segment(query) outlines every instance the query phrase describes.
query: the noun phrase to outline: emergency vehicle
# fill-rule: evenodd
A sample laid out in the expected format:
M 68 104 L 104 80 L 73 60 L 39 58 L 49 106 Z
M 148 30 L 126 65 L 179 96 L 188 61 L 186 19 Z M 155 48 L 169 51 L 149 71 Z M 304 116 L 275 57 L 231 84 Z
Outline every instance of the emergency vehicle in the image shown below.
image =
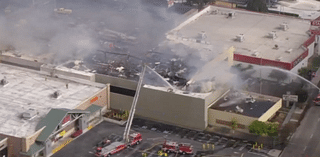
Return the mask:
M 320 94 L 316 95 L 318 96 L 313 100 L 313 102 L 315 105 L 320 105 Z
M 188 154 L 193 154 L 193 146 L 191 144 L 187 143 L 181 143 L 179 144 L 175 142 L 171 142 L 171 141 L 169 142 L 165 141 L 161 149 L 161 150 L 167 152 L 167 153 L 171 153 Z
M 129 139 L 129 143 L 121 142 L 115 142 L 111 143 L 110 140 L 105 139 L 105 140 L 101 141 L 106 144 L 97 144 L 99 145 L 96 150 L 95 156 L 98 157 L 108 157 L 112 155 L 121 151 L 122 150 L 127 148 L 128 147 L 140 144 L 142 140 L 142 137 L 140 133 L 132 133 L 134 134 L 130 134 Z
M 102 148 L 103 147 L 97 147 L 97 149 L 95 155 L 97 157 L 109 157 L 114 154 L 120 152 L 120 151 L 125 149 L 127 147 L 125 143 L 121 142 L 115 142 L 111 143 L 111 144 L 107 146 Z

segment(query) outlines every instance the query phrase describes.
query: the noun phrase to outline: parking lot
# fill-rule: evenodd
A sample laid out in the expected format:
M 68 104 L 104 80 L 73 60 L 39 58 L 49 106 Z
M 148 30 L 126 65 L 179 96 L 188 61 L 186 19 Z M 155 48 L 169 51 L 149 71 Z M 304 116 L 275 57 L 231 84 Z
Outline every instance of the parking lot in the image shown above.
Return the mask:
M 189 143 L 193 146 L 194 154 L 202 154 L 228 155 L 248 157 L 266 156 L 260 153 L 249 152 L 252 147 L 252 143 L 242 140 L 230 139 L 213 134 L 207 134 L 202 132 L 156 123 L 139 119 L 134 119 L 131 132 L 139 132 L 142 134 L 143 140 L 141 144 L 131 147 L 111 156 L 128 157 L 142 157 L 142 152 L 146 152 L 148 157 L 158 157 L 158 152 L 161 148 L 161 144 L 166 140 L 181 143 Z M 61 150 L 52 156 L 55 157 L 68 157 L 72 156 L 83 157 L 93 157 L 95 148 L 97 143 L 106 138 L 112 141 L 121 141 L 123 133 L 125 127 L 107 122 L 103 122 L 90 131 L 81 136 Z M 194 156 L 192 155 L 168 154 L 171 157 L 177 156 L 184 157 Z

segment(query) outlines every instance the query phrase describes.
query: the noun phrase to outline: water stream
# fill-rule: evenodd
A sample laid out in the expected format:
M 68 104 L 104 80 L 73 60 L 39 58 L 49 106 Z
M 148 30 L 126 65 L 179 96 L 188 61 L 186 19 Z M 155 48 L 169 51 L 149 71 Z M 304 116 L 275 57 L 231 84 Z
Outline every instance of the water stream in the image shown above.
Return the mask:
M 319 90 L 320 90 L 319 86 L 318 88 L 317 85 L 313 84 L 312 82 L 297 74 L 290 71 L 274 67 L 268 66 L 263 66 L 259 68 L 262 68 L 260 69 L 266 68 L 274 70 L 276 70 L 289 74 L 293 75 L 303 80 L 308 83 L 309 83 L 314 87 Z

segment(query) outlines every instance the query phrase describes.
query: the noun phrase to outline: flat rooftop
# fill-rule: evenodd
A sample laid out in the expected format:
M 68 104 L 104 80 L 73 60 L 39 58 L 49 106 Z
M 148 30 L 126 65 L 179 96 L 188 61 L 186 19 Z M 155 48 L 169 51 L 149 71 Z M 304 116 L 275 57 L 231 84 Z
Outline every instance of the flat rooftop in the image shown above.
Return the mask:
M 301 46 L 310 37 L 307 33 L 310 27 L 310 21 L 294 18 L 269 14 L 257 13 L 248 11 L 217 7 L 211 5 L 209 10 L 195 20 L 182 27 L 178 27 L 170 32 L 171 37 L 167 38 L 173 39 L 177 42 L 190 43 L 186 44 L 195 47 L 199 47 L 206 51 L 209 47 L 212 54 L 215 49 L 224 49 L 233 46 L 235 47 L 235 53 L 245 55 L 251 56 L 256 52 L 258 58 L 262 58 L 266 59 L 275 60 L 279 58 L 283 62 L 292 62 L 305 51 Z M 201 40 L 199 39 L 201 31 L 204 31 L 206 36 L 203 43 L 195 41 L 195 39 Z M 236 37 L 241 34 L 244 34 L 244 42 L 235 41 Z M 269 33 L 275 30 L 277 38 L 273 39 L 268 37 Z M 280 25 L 287 22 L 288 28 L 286 31 L 282 30 Z M 228 14 L 233 12 L 235 14 L 234 18 L 228 18 Z M 278 45 L 278 49 L 274 49 L 275 45 Z M 287 53 L 288 49 L 292 52 Z
M 265 98 L 261 98 L 261 96 L 256 95 L 252 93 L 250 93 L 250 94 L 237 92 L 236 96 L 232 93 L 230 92 L 224 97 L 223 97 L 217 101 L 217 103 L 210 107 L 212 109 L 229 112 L 231 112 L 251 117 L 259 118 L 260 117 L 274 105 L 280 98 L 271 97 Z M 247 103 L 245 102 L 245 98 L 247 98 L 251 96 L 254 98 L 255 102 L 251 103 Z M 239 112 L 239 108 L 242 109 L 242 112 Z
M 41 119 L 43 117 L 49 112 L 51 108 L 62 108 L 73 109 L 79 105 L 79 104 L 105 87 L 105 85 L 88 82 L 88 84 L 84 83 L 80 83 L 66 79 L 49 77 L 37 71 L 26 69 L 4 64 L 0 64 L 0 79 L 6 78 L 9 83 L 4 86 L 0 86 L 0 123 L 2 124 L 0 128 L 0 133 L 17 137 L 23 137 L 28 136 L 34 133 L 36 126 Z M 25 120 L 21 118 L 22 114 L 30 109 L 34 109 L 39 114 L 30 120 Z M 53 99 L 52 94 L 58 90 L 61 92 L 61 96 Z M 68 82 L 68 89 L 65 87 Z

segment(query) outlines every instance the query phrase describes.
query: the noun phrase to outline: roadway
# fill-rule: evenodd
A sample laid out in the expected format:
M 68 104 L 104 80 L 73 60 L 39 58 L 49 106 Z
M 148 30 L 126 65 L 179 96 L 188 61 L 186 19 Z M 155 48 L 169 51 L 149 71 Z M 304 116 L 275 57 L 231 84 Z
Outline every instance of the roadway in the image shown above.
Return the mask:
M 281 157 L 319 157 L 320 151 L 320 134 L 318 133 L 320 129 L 320 106 L 312 106 L 307 112 L 296 131 L 291 138 L 291 139 L 288 145 L 284 150 L 281 155 Z

